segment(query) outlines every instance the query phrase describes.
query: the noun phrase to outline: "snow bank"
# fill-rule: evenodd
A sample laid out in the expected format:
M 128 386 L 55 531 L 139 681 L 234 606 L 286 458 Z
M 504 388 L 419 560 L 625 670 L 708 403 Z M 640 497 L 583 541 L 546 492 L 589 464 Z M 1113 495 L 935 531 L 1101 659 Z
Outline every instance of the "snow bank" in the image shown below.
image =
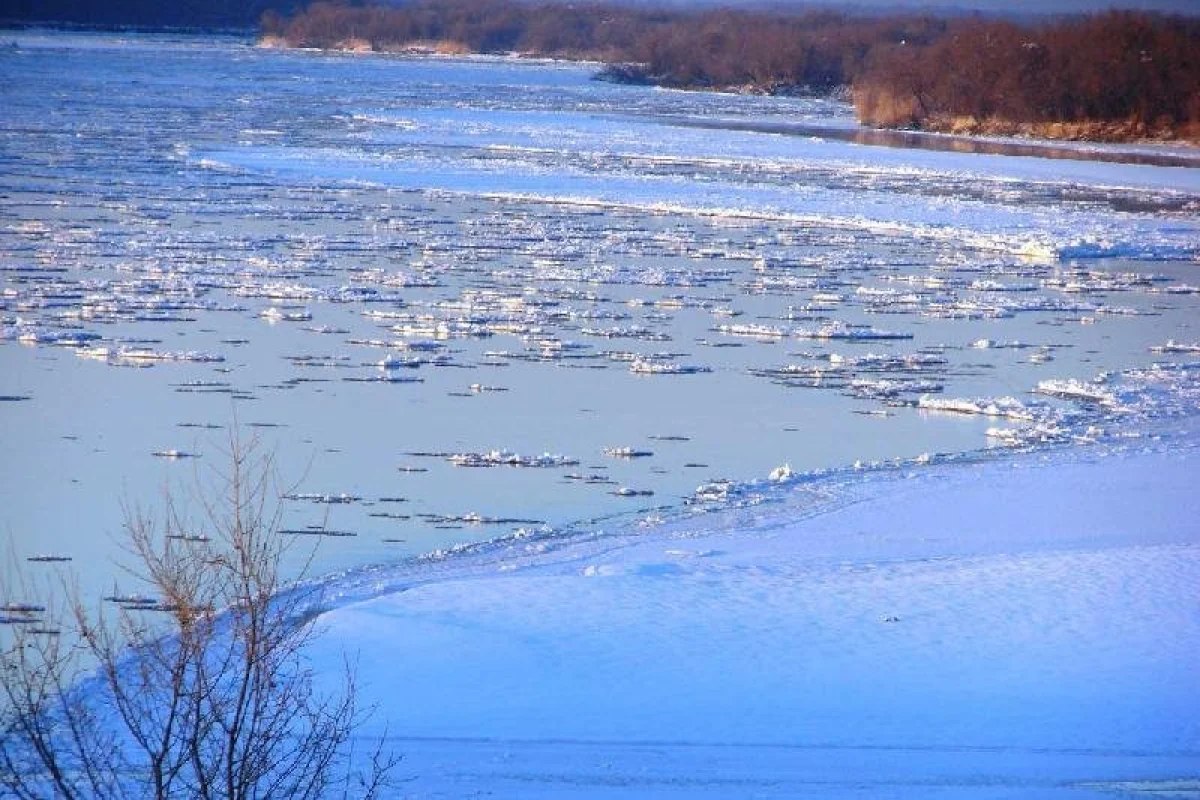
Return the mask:
M 310 651 L 320 666 L 357 654 L 364 692 L 380 709 L 373 725 L 389 724 L 414 794 L 709 796 L 1100 797 L 1117 782 L 1194 779 L 1200 751 L 1200 688 L 1193 673 L 1200 637 L 1194 590 L 1200 583 L 1200 455 L 1193 435 L 1156 449 L 1105 455 L 1099 448 L 876 474 L 841 487 L 819 514 L 744 507 L 605 538 L 590 538 L 539 557 L 536 542 L 501 560 L 434 564 L 410 574 L 406 590 L 347 605 L 324 615 L 325 631 Z

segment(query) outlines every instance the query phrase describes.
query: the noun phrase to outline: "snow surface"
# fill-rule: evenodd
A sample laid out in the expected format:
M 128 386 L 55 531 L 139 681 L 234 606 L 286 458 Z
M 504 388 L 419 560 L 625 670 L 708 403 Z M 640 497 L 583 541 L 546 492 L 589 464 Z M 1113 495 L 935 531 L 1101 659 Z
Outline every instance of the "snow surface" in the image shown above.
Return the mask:
M 387 725 L 393 746 L 404 755 L 402 791 L 415 796 L 518 796 L 1107 797 L 1173 789 L 1195 798 L 1200 779 L 1200 686 L 1194 674 L 1200 646 L 1200 454 L 1191 444 L 1169 442 L 1116 456 L 1094 449 L 908 469 L 842 486 L 812 513 L 743 509 L 543 551 L 533 543 L 509 558 L 432 562 L 410 574 L 407 588 L 327 612 L 311 653 L 318 667 L 356 657 L 365 701 L 379 704 L 370 730 Z

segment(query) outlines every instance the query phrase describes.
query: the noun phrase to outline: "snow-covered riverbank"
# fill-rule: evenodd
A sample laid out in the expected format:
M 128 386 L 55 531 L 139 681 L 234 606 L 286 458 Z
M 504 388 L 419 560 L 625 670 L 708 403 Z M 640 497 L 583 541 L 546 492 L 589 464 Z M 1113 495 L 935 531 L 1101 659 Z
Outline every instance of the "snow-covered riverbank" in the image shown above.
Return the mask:
M 1165 780 L 1200 779 L 1200 690 L 1194 678 L 1195 653 L 1200 652 L 1200 492 L 1200 456 L 1186 441 L 1109 456 L 1088 450 L 900 472 L 855 488 L 824 512 L 792 521 L 767 514 L 731 529 L 693 521 L 603 547 L 592 541 L 543 561 L 533 557 L 447 573 L 433 582 L 334 610 L 312 653 L 318 664 L 357 655 L 365 698 L 379 704 L 376 723 L 388 722 L 414 795 L 560 796 L 565 793 L 620 795 L 1088 797 L 1134 792 L 1133 780 L 1160 791 Z

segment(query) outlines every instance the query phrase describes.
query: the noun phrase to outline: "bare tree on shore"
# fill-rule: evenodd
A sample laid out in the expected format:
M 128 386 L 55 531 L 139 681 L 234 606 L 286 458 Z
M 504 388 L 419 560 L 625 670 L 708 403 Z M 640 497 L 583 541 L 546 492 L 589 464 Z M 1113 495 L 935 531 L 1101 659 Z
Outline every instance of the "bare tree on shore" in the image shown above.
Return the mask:
M 312 596 L 295 579 L 286 583 L 281 569 L 291 543 L 280 531 L 280 509 L 273 460 L 256 442 L 243 442 L 230 436 L 226 470 L 196 480 L 194 520 L 184 511 L 176 493 L 169 490 L 158 517 L 136 507 L 125 508 L 125 536 L 133 572 L 155 595 L 105 598 L 118 607 L 115 615 L 96 610 L 68 585 L 57 595 L 69 598 L 57 606 L 50 595 L 42 602 L 4 600 L 11 623 L 0 653 L 0 791 L 21 798 L 220 798 L 378 796 L 398 759 L 384 751 L 382 738 L 356 760 L 355 733 L 367 715 L 356 704 L 355 671 L 347 661 L 338 691 L 321 693 L 302 651 L 314 634 Z

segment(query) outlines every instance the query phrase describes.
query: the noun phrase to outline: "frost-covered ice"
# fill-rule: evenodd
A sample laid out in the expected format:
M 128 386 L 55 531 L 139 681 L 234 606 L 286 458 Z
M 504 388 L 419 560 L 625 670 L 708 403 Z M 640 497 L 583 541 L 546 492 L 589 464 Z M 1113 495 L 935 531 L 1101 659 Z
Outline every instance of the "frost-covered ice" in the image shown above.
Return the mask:
M 484 452 L 448 454 L 446 460 L 458 467 L 484 467 L 507 466 L 535 468 L 545 468 L 575 466 L 579 464 L 578 460 L 564 455 L 547 453 L 533 456 L 525 456 L 506 450 L 492 450 Z
M 1113 394 L 1102 386 L 1093 381 L 1087 383 L 1072 379 L 1064 380 L 1052 380 L 1039 381 L 1036 391 L 1041 394 L 1111 406 L 1116 404 L 1116 399 Z
M 741 512 L 596 537 L 548 551 L 514 545 L 502 558 L 452 561 L 398 578 L 405 590 L 341 606 L 322 617 L 323 633 L 310 652 L 318 665 L 357 656 L 365 699 L 379 703 L 414 797 L 485 792 L 526 796 L 1057 797 L 1107 797 L 1111 782 L 1195 780 L 1200 759 L 1200 687 L 1193 674 L 1200 638 L 1194 591 L 1200 579 L 1200 456 L 1194 438 L 1121 454 L 1065 454 L 887 473 L 865 483 L 807 487 L 795 508 Z
M 947 398 L 923 396 L 917 401 L 917 407 L 923 410 L 1006 418 L 1025 421 L 1032 421 L 1036 418 L 1034 412 L 1024 403 L 1012 397 L 972 399 L 960 398 Z

